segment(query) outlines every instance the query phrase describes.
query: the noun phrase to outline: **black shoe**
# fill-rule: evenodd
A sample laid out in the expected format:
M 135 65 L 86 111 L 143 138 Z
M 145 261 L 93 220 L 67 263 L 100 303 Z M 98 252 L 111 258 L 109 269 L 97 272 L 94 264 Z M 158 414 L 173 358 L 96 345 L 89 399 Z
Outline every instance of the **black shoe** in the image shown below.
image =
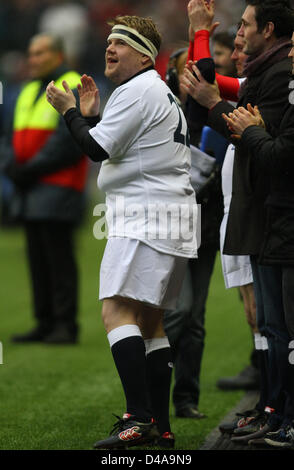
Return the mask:
M 36 328 L 32 330 L 27 333 L 20 335 L 16 335 L 11 338 L 11 341 L 15 343 L 23 343 L 38 342 L 42 342 L 47 335 L 49 334 L 49 330 L 40 327 L 36 327 Z
M 260 430 L 267 422 L 269 417 L 270 417 L 270 413 L 264 412 L 260 412 L 258 415 L 247 424 L 245 426 L 236 428 L 233 433 L 233 437 L 238 437 L 252 434 Z
M 194 406 L 186 406 L 188 407 L 181 408 L 176 410 L 176 417 L 187 418 L 197 419 L 201 419 L 206 418 L 206 414 L 205 416 L 204 414 L 199 412 L 197 408 Z
M 231 438 L 231 442 L 242 444 L 247 444 L 251 441 L 265 437 L 268 433 L 278 431 L 279 427 L 278 421 L 275 419 L 271 419 L 271 413 L 264 412 L 264 417 L 257 418 L 255 423 L 251 426 L 252 423 L 245 427 L 251 428 L 252 433 L 248 434 L 239 435 L 234 432 Z
M 63 344 L 76 344 L 77 342 L 77 335 L 76 333 L 72 333 L 68 328 L 64 326 L 59 326 L 61 327 L 56 327 L 52 332 L 43 339 L 43 342 L 47 344 L 56 344 L 54 345 Z
M 115 424 L 108 438 L 98 441 L 94 445 L 94 449 L 121 449 L 133 446 L 138 446 L 150 443 L 151 444 L 160 437 L 157 427 L 153 419 L 152 419 L 150 423 L 144 423 L 137 421 L 135 416 L 125 413 L 122 419 L 117 416 L 118 420 Z
M 233 422 L 220 424 L 219 429 L 223 434 L 227 433 L 228 434 L 232 434 L 236 428 L 241 428 L 247 425 L 258 416 L 260 415 L 260 411 L 254 409 L 252 410 L 247 410 L 242 413 L 236 413 L 237 418 Z
M 236 376 L 220 378 L 217 382 L 217 387 L 222 390 L 237 390 L 241 389 L 246 390 L 258 390 L 260 385 L 259 379 L 260 375 L 258 369 L 257 369 L 251 365 L 247 367 Z
M 173 433 L 171 432 L 165 432 L 156 440 L 154 445 L 158 447 L 173 449 L 175 445 L 175 437 Z
M 238 437 L 233 437 L 232 436 L 231 441 L 238 444 L 248 444 L 253 441 L 256 441 L 257 439 L 261 439 L 267 435 L 268 433 L 273 432 L 277 430 L 276 426 L 272 424 L 266 423 L 264 426 L 260 427 L 261 428 L 257 431 L 251 434 Z

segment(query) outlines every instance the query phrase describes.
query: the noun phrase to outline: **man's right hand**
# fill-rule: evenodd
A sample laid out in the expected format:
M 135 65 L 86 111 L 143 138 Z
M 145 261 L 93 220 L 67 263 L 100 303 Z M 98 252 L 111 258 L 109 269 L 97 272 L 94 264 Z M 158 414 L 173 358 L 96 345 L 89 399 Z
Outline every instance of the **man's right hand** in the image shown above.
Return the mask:
M 81 114 L 85 117 L 94 117 L 99 115 L 100 107 L 100 96 L 99 91 L 92 77 L 88 76 L 84 74 L 81 78 L 81 84 L 77 85 L 80 101 L 80 108 Z
M 197 31 L 204 30 L 208 30 L 211 35 L 219 24 L 219 21 L 213 24 L 214 14 L 215 14 L 214 7 L 214 0 L 210 0 L 210 2 L 203 0 L 190 0 L 187 7 L 190 24 L 191 28 L 194 32 L 194 35 Z
M 202 76 L 199 70 L 193 62 L 189 61 L 184 68 L 184 72 L 180 79 L 180 87 L 183 92 L 188 94 L 200 104 L 205 107 L 209 109 L 213 108 L 218 102 L 222 101 L 217 83 L 212 84 L 206 81 Z

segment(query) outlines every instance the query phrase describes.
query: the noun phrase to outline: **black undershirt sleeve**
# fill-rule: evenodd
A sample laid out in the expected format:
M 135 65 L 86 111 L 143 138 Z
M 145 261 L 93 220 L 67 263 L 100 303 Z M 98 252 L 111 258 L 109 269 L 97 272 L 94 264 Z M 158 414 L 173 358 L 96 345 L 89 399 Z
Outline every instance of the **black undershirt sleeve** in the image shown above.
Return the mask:
M 81 148 L 84 153 L 89 156 L 92 160 L 96 162 L 100 162 L 109 158 L 108 153 L 96 142 L 94 138 L 90 135 L 89 130 L 97 124 L 100 120 L 99 116 L 87 118 L 84 118 L 76 108 L 71 108 L 63 116 L 65 120 L 67 126 L 72 136 L 77 143 Z
M 96 125 L 101 119 L 99 114 L 98 116 L 90 117 L 84 117 L 84 118 L 88 124 L 91 128 L 96 126 Z

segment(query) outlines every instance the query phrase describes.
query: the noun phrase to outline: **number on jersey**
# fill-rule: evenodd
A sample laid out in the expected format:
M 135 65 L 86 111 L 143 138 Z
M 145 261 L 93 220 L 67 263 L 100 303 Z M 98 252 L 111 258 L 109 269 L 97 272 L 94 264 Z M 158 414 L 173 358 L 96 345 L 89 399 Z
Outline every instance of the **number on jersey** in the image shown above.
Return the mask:
M 179 116 L 179 123 L 176 130 L 174 134 L 174 141 L 178 143 L 180 143 L 189 147 L 190 145 L 189 133 L 188 128 L 186 135 L 182 133 L 182 120 L 181 111 L 177 102 L 174 97 L 171 93 L 168 93 L 168 97 L 170 101 L 171 105 L 175 104 L 177 108 Z

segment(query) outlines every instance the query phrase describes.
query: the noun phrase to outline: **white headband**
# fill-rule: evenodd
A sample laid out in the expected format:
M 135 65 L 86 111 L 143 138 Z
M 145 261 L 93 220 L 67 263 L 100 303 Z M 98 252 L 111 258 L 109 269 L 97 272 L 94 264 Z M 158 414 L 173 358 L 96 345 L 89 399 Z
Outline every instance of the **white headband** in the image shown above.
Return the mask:
M 152 61 L 154 65 L 156 57 L 158 55 L 158 51 L 152 42 L 148 39 L 142 35 L 136 30 L 127 26 L 121 25 L 115 25 L 112 29 L 111 33 L 107 39 L 121 39 L 125 41 L 129 45 L 138 51 L 148 56 Z

